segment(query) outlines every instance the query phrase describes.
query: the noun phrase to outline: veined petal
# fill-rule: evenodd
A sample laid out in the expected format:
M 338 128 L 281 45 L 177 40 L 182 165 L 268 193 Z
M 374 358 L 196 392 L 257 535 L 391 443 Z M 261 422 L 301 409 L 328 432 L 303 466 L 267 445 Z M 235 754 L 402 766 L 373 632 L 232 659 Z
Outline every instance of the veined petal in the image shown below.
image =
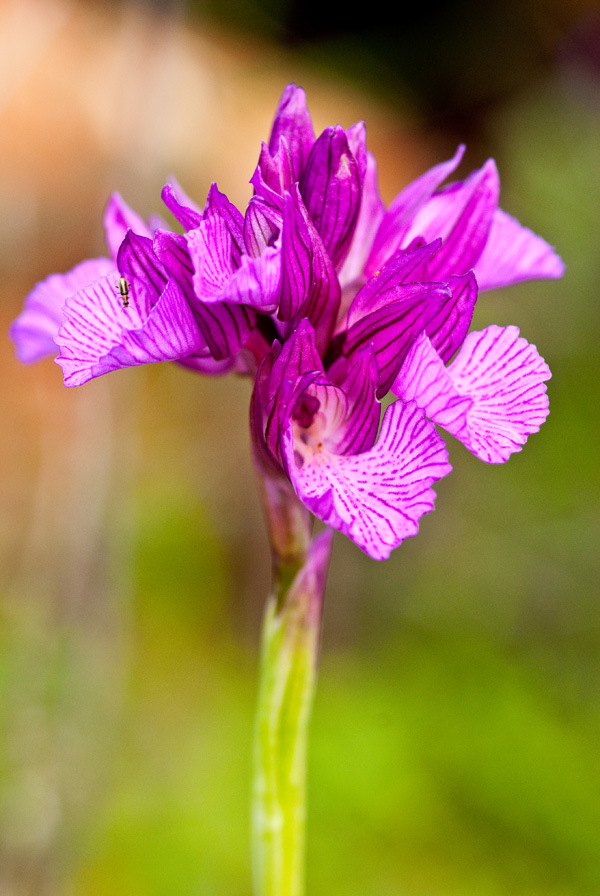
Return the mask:
M 472 271 L 466 275 L 448 278 L 447 285 L 451 292 L 450 296 L 444 301 L 438 313 L 428 323 L 425 330 L 434 347 L 444 362 L 448 362 L 464 341 L 470 326 L 478 293 L 475 276 Z
M 279 245 L 266 248 L 258 258 L 242 255 L 240 266 L 224 286 L 220 295 L 220 300 L 230 303 L 244 305 L 264 313 L 272 313 L 277 309 L 281 290 L 281 253 Z
M 274 208 L 262 198 L 254 195 L 249 202 L 244 219 L 244 242 L 247 253 L 256 258 L 272 243 L 282 227 L 282 215 L 278 209 Z
M 398 298 L 398 287 L 408 284 L 428 280 L 425 274 L 430 260 L 439 249 L 442 241 L 438 239 L 428 245 L 402 250 L 396 255 L 394 259 L 377 271 L 357 293 L 348 311 L 347 320 L 348 327 L 352 326 L 363 317 L 387 305 Z M 405 291 L 409 291 L 408 285 Z
M 294 173 L 293 180 L 298 180 L 303 171 L 311 149 L 315 141 L 312 121 L 306 105 L 305 91 L 291 83 L 284 90 L 274 117 L 269 143 L 269 150 L 273 156 L 278 150 L 280 145 L 280 138 L 284 138 L 289 149 L 292 161 Z
M 139 325 L 139 318 L 130 302 L 128 308 L 122 305 L 117 283 L 118 272 L 113 272 L 81 290 L 67 301 L 64 311 L 64 320 L 56 340 L 61 349 L 57 362 L 63 369 L 65 385 L 74 386 L 116 369 L 161 361 L 178 360 L 202 349 L 204 342 L 190 309 L 175 281 L 170 280 L 145 320 Z
M 481 257 L 475 265 L 475 272 L 480 290 L 494 289 L 531 279 L 558 279 L 564 274 L 565 265 L 550 245 L 501 209 L 496 209 L 493 218 L 490 233 Z
M 454 361 L 446 368 L 426 337 L 422 337 L 413 347 L 391 391 L 405 399 L 414 398 L 432 421 L 440 424 L 460 440 L 479 458 L 490 463 L 503 463 L 513 452 L 520 451 L 529 434 L 537 432 L 549 413 L 545 382 L 551 375 L 550 370 L 535 348 L 519 335 L 518 327 L 491 327 L 470 333 Z
M 213 183 L 209 190 L 203 214 L 205 219 L 217 217 L 223 221 L 228 231 L 232 241 L 232 258 L 234 265 L 239 264 L 240 256 L 245 252 L 244 231 L 244 219 L 242 214 L 229 200 L 226 195 L 218 190 L 216 183 Z
M 345 131 L 339 125 L 325 129 L 317 140 L 312 149 L 300 182 L 300 190 L 307 210 L 322 239 L 326 249 L 336 267 L 341 265 L 349 250 L 360 207 L 361 187 L 358 165 L 350 149 Z
M 145 319 L 163 291 L 169 279 L 168 273 L 165 267 L 154 252 L 152 239 L 138 235 L 129 230 L 121 243 L 117 256 L 117 266 L 121 275 L 126 278 L 129 284 L 129 289 L 134 301 L 129 303 L 140 313 L 140 319 Z
M 116 261 L 118 251 L 128 229 L 142 236 L 151 237 L 151 231 L 144 221 L 122 198 L 119 193 L 115 192 L 110 196 L 105 210 L 103 222 L 106 242 L 112 259 Z
M 183 191 L 177 182 L 173 182 L 165 185 L 161 193 L 162 200 L 173 215 L 182 225 L 186 230 L 193 229 L 199 225 L 203 218 L 203 214 L 199 208 Z
M 349 251 L 341 268 L 339 276 L 342 286 L 360 280 L 363 276 L 363 271 L 376 234 L 385 212 L 385 206 L 379 194 L 377 179 L 377 168 L 374 156 L 369 152 L 367 156 L 367 161 L 365 175 L 363 181 L 361 205 Z
M 233 243 L 229 230 L 221 217 L 217 215 L 204 219 L 199 226 L 184 235 L 194 270 L 193 279 L 194 290 L 199 300 L 204 301 L 219 300 L 224 288 L 234 273 L 235 267 L 232 259 Z
M 247 340 L 256 323 L 256 316 L 252 310 L 243 306 L 221 302 L 204 302 L 199 299 L 194 290 L 194 267 L 188 248 L 186 236 L 163 231 L 157 231 L 154 241 L 155 252 L 178 283 L 191 308 L 213 357 L 219 361 L 224 361 L 236 355 Z
M 114 263 L 104 258 L 84 260 L 65 274 L 53 274 L 37 284 L 25 299 L 23 310 L 10 327 L 9 334 L 15 346 L 17 358 L 24 363 L 33 363 L 45 357 L 57 354 L 58 349 L 55 340 L 63 318 L 63 307 L 66 299 L 81 289 L 114 269 Z
M 365 269 L 365 275 L 369 277 L 391 259 L 400 248 L 410 242 L 406 237 L 415 216 L 424 203 L 430 198 L 452 172 L 458 167 L 465 150 L 465 145 L 460 145 L 452 159 L 437 165 L 405 187 L 392 202 L 379 227 Z M 436 233 L 433 238 L 441 235 Z
M 430 284 L 413 284 L 398 288 L 398 299 L 362 318 L 348 330 L 342 352 L 352 363 L 358 352 L 369 346 L 372 346 L 379 373 L 377 397 L 381 398 L 387 393 L 399 370 L 414 339 L 440 311 L 441 307 L 451 293 L 448 288 Z
M 337 430 L 327 441 L 327 448 L 336 454 L 358 454 L 371 448 L 376 438 L 381 415 L 381 405 L 376 396 L 378 372 L 373 351 L 370 347 L 358 354 L 351 364 L 342 355 L 328 371 L 328 376 L 346 393 L 348 410 L 346 418 L 339 426 Z
M 444 444 L 415 402 L 405 403 L 397 401 L 388 408 L 384 415 L 377 443 L 368 451 L 355 455 L 336 455 L 322 448 L 310 459 L 305 456 L 302 465 L 298 467 L 291 422 L 283 440 L 284 460 L 289 477 L 300 499 L 322 521 L 345 534 L 374 559 L 385 559 L 404 539 L 417 533 L 420 517 L 433 509 L 435 494 L 430 485 L 451 471 Z

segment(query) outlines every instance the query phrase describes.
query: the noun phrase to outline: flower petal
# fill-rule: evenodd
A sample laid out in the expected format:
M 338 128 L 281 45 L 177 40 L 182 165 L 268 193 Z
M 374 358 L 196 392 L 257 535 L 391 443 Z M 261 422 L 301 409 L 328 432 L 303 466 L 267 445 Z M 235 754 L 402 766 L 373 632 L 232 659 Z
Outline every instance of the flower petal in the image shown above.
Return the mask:
M 15 346 L 17 358 L 24 363 L 33 363 L 45 357 L 57 354 L 57 347 L 55 340 L 63 318 L 62 310 L 66 299 L 83 287 L 93 282 L 114 269 L 114 263 L 104 258 L 84 260 L 66 274 L 53 274 L 36 285 L 26 298 L 23 310 L 10 327 L 9 334 Z
M 452 172 L 458 167 L 465 150 L 465 145 L 460 145 L 452 159 L 437 165 L 405 187 L 391 203 L 378 229 L 365 270 L 366 277 L 371 276 L 395 255 L 401 247 L 407 245 L 406 237 L 415 216 L 424 203 L 428 200 Z M 433 239 L 440 235 L 435 233 Z
M 315 141 L 314 132 L 311 118 L 306 105 L 305 91 L 291 83 L 284 90 L 275 114 L 269 141 L 269 149 L 272 155 L 278 152 L 280 144 L 280 138 L 284 137 L 291 156 L 294 174 L 293 180 L 298 180 L 303 171 L 311 149 Z
M 494 214 L 490 233 L 482 254 L 475 266 L 475 272 L 480 290 L 493 289 L 532 279 L 558 279 L 564 274 L 565 265 L 550 245 L 501 209 L 497 209 Z
M 362 277 L 364 268 L 376 234 L 385 212 L 385 206 L 379 194 L 377 179 L 377 168 L 375 158 L 371 153 L 367 153 L 367 162 L 362 191 L 361 205 L 354 233 L 348 253 L 339 273 L 340 281 L 343 286 L 358 280 Z
M 177 182 L 165 184 L 161 194 L 162 200 L 173 215 L 183 226 L 186 230 L 195 228 L 199 225 L 203 218 L 202 212 L 196 204 L 186 195 Z
M 300 182 L 300 191 L 309 214 L 323 240 L 326 249 L 336 267 L 341 265 L 349 250 L 360 207 L 361 187 L 358 165 L 350 149 L 347 136 L 339 125 L 327 129 L 319 136 L 312 149 Z
M 151 237 L 151 231 L 144 221 L 122 198 L 119 193 L 115 192 L 110 196 L 105 210 L 103 222 L 106 242 L 112 259 L 116 260 L 118 251 L 128 229 L 142 236 Z
M 446 368 L 425 336 L 416 342 L 391 390 L 405 400 L 415 399 L 432 421 L 440 424 L 460 440 L 479 458 L 490 463 L 503 463 L 513 452 L 520 451 L 529 434 L 537 432 L 548 414 L 548 400 L 544 383 L 552 374 L 535 347 L 519 336 L 518 327 L 491 327 L 470 333 L 454 361 Z
M 463 274 L 473 268 L 480 257 L 488 239 L 494 213 L 497 209 L 500 185 L 497 169 L 493 160 L 488 160 L 481 169 L 472 173 L 465 181 L 454 184 L 433 195 L 420 209 L 405 236 L 406 241 L 420 236 L 427 242 L 441 236 L 443 240 L 442 247 L 432 260 L 428 271 L 430 279 L 445 279 L 449 276 Z
M 443 303 L 439 312 L 428 323 L 425 330 L 433 345 L 444 362 L 448 362 L 462 344 L 470 327 L 477 297 L 477 283 L 472 271 L 466 275 L 448 278 L 447 284 L 452 294 Z
M 217 301 L 203 302 L 196 295 L 193 284 L 194 274 L 193 264 L 188 250 L 186 236 L 158 230 L 153 241 L 156 253 L 180 286 L 196 319 L 212 355 L 216 361 L 224 361 L 236 355 L 247 340 L 256 323 L 256 316 L 252 310 L 241 305 L 235 305 Z
M 117 284 L 118 272 L 113 272 L 79 291 L 67 301 L 64 311 L 64 320 L 56 340 L 61 349 L 57 362 L 63 369 L 65 386 L 75 386 L 116 369 L 148 363 L 181 359 L 202 349 L 204 342 L 192 313 L 181 291 L 173 279 L 169 281 L 146 319 L 138 326 L 135 320 L 132 328 L 132 303 L 127 307 L 123 306 Z
M 363 317 L 348 330 L 342 353 L 352 362 L 358 353 L 368 346 L 372 346 L 379 373 L 377 397 L 381 398 L 386 394 L 395 378 L 413 340 L 440 311 L 443 303 L 451 295 L 448 288 L 433 284 L 411 284 L 397 287 L 397 300 Z
M 355 455 L 337 455 L 322 449 L 298 468 L 294 451 L 293 429 L 290 422 L 283 442 L 286 468 L 298 496 L 319 519 L 347 535 L 363 550 L 375 559 L 385 559 L 404 539 L 417 533 L 420 517 L 433 509 L 435 494 L 430 485 L 451 471 L 444 444 L 415 402 L 405 403 L 397 401 L 388 408 L 384 415 L 378 441 L 369 451 Z

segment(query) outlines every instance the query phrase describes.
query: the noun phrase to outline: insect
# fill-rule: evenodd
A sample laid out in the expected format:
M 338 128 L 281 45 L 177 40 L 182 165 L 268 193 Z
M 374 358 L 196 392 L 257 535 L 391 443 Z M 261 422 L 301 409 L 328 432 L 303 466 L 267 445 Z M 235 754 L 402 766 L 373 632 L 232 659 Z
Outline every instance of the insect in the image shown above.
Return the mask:
M 118 283 L 119 290 L 123 303 L 123 307 L 128 307 L 129 303 L 129 286 L 128 282 L 125 277 L 120 276 Z

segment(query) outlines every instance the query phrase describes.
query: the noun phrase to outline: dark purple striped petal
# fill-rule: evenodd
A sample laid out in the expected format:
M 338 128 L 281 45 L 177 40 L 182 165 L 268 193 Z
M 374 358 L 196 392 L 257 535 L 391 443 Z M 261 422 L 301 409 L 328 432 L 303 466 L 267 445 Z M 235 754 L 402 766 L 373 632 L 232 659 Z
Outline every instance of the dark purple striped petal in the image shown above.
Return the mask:
M 306 105 L 306 97 L 303 89 L 290 84 L 285 89 L 281 97 L 273 122 L 269 143 L 269 149 L 272 155 L 278 152 L 280 145 L 280 139 L 284 138 L 290 152 L 293 169 L 293 181 L 298 180 L 303 171 L 311 149 L 315 141 L 311 118 Z
M 239 264 L 240 257 L 245 252 L 244 229 L 244 218 L 240 211 L 228 200 L 227 196 L 219 191 L 215 182 L 210 188 L 204 210 L 204 219 L 218 217 L 223 221 L 230 235 L 232 242 L 232 259 L 235 265 Z
M 494 289 L 531 279 L 554 279 L 562 277 L 565 269 L 564 263 L 548 243 L 499 208 L 494 213 L 490 233 L 482 254 L 475 266 L 475 273 L 480 290 Z
M 151 231 L 144 221 L 122 198 L 119 193 L 114 192 L 110 197 L 105 210 L 103 223 L 106 242 L 112 259 L 116 261 L 118 251 L 128 229 L 142 236 L 151 237 Z
M 350 327 L 366 315 L 398 299 L 398 286 L 429 280 L 426 276 L 426 271 L 430 260 L 439 249 L 442 241 L 436 240 L 428 245 L 400 251 L 395 258 L 374 274 L 371 278 L 357 293 L 349 309 L 347 317 L 347 323 Z
M 447 284 L 451 291 L 451 295 L 444 302 L 437 315 L 430 320 L 425 329 L 426 334 L 430 339 L 433 346 L 446 364 L 462 344 L 470 327 L 475 305 L 477 298 L 477 284 L 474 273 L 471 272 L 461 277 L 449 277 Z
M 201 211 L 197 205 L 184 193 L 177 183 L 166 184 L 161 193 L 162 200 L 173 215 L 182 225 L 187 230 L 192 229 L 198 226 L 202 220 L 203 216 Z
M 249 309 L 239 305 L 231 305 L 220 302 L 204 302 L 199 299 L 194 290 L 194 267 L 188 249 L 186 236 L 162 231 L 158 231 L 154 239 L 155 251 L 180 286 L 191 308 L 213 357 L 220 362 L 235 356 L 246 343 L 256 323 L 256 315 Z
M 422 207 L 414 219 L 405 239 L 411 239 L 420 236 L 427 242 L 441 236 L 444 244 L 431 262 L 428 271 L 431 279 L 445 279 L 449 276 L 463 274 L 474 267 L 481 255 L 488 240 L 493 217 L 497 207 L 499 195 L 499 179 L 494 160 L 488 160 L 481 169 L 472 173 L 464 182 L 454 184 L 431 197 Z
M 342 264 L 349 250 L 360 208 L 361 188 L 358 166 L 349 146 L 346 134 L 340 125 L 326 129 L 316 141 L 312 149 L 300 182 L 300 190 L 306 207 L 336 268 Z
M 65 385 L 75 386 L 116 369 L 148 363 L 180 359 L 204 349 L 205 343 L 188 305 L 174 281 L 170 280 L 145 320 L 131 301 L 127 307 L 123 306 L 117 284 L 118 272 L 113 272 L 75 294 L 66 302 L 64 320 L 56 340 L 61 349 L 57 362 L 63 369 Z
M 282 226 L 282 213 L 257 195 L 250 199 L 244 220 L 244 242 L 247 253 L 257 258 L 268 246 L 272 245 Z
M 117 259 L 117 266 L 122 276 L 126 278 L 129 284 L 130 300 L 139 310 L 142 315 L 146 317 L 162 293 L 169 278 L 167 270 L 154 252 L 152 239 L 128 231 L 119 248 Z
M 235 267 L 232 258 L 233 244 L 229 230 L 221 217 L 216 215 L 204 219 L 199 226 L 185 234 L 187 246 L 194 270 L 193 283 L 195 294 L 200 301 L 220 300 L 223 290 L 235 271 Z
M 66 274 L 53 274 L 37 284 L 25 299 L 23 311 L 10 327 L 9 334 L 15 346 L 17 358 L 24 363 L 31 363 L 56 354 L 58 350 L 55 340 L 63 318 L 63 307 L 67 298 L 114 269 L 114 264 L 109 259 L 99 258 L 83 261 Z M 115 271 L 115 284 L 119 274 Z
M 379 373 L 377 397 L 381 398 L 387 393 L 399 370 L 414 339 L 439 312 L 442 304 L 449 296 L 449 289 L 428 284 L 417 284 L 409 287 L 399 287 L 400 299 L 363 317 L 355 324 L 349 328 L 343 348 L 343 353 L 352 363 L 359 352 L 370 346 L 373 350 Z
M 282 266 L 284 276 L 288 276 L 287 287 L 296 304 L 284 305 L 287 295 L 282 287 L 282 300 L 286 313 L 291 313 L 308 318 L 314 327 L 317 348 L 322 354 L 326 351 L 337 317 L 340 303 L 341 289 L 334 267 L 321 238 L 304 205 L 296 185 L 289 200 L 290 228 L 287 238 L 284 227 L 282 248 L 287 254 L 283 256 Z M 279 318 L 284 319 L 280 311 Z
M 221 301 L 243 305 L 253 308 L 264 314 L 272 313 L 277 309 L 281 292 L 281 248 L 277 245 L 265 249 L 261 256 L 256 258 L 246 255 L 242 256 L 240 266 L 225 285 L 220 295 Z
M 453 158 L 434 167 L 411 183 L 394 199 L 385 215 L 377 232 L 370 255 L 365 268 L 366 277 L 371 276 L 396 254 L 399 249 L 410 242 L 407 236 L 414 218 L 421 207 L 428 201 L 443 182 L 459 165 L 465 150 L 464 145 L 460 145 Z M 435 234 L 428 242 L 441 234 Z
M 445 446 L 433 427 L 414 402 L 406 404 L 397 400 L 385 413 L 377 442 L 369 451 L 354 455 L 340 455 L 327 451 L 323 445 L 311 457 L 307 451 L 299 452 L 291 423 L 287 427 L 282 443 L 286 469 L 300 500 L 322 521 L 345 534 L 374 559 L 385 559 L 404 539 L 417 533 L 420 517 L 433 509 L 435 494 L 430 485 L 450 472 Z M 298 466 L 298 454 L 303 465 Z
M 378 373 L 372 349 L 367 349 L 356 356 L 351 365 L 343 356 L 328 372 L 328 376 L 343 390 L 347 398 L 348 410 L 346 418 L 336 431 L 327 441 L 327 448 L 335 454 L 357 454 L 372 448 L 376 438 L 381 414 L 381 406 L 376 396 Z
M 366 261 L 371 249 L 376 234 L 385 212 L 385 207 L 378 190 L 376 161 L 372 153 L 367 153 L 366 171 L 363 180 L 361 203 L 360 209 L 354 233 L 347 256 L 341 268 L 339 276 L 342 286 L 362 280 Z
M 414 398 L 432 421 L 440 424 L 466 445 L 469 450 L 482 460 L 491 463 L 504 463 L 513 452 L 520 451 L 529 434 L 537 432 L 548 415 L 548 402 L 545 384 L 552 374 L 535 348 L 519 335 L 519 328 L 492 326 L 469 334 L 455 360 L 446 368 L 426 337 L 421 337 L 414 345 L 392 389 L 405 399 Z

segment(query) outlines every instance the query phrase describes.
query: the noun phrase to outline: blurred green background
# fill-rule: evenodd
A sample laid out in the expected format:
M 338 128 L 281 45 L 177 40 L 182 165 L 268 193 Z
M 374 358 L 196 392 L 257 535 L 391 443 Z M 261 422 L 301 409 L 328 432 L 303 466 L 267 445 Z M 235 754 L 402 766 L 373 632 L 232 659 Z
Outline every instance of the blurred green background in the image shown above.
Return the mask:
M 317 128 L 364 118 L 387 201 L 410 179 L 469 141 L 463 174 L 493 154 L 501 170 L 502 206 L 557 247 L 568 267 L 563 282 L 529 284 L 481 296 L 474 325 L 516 323 L 551 365 L 551 416 L 539 434 L 503 467 L 486 467 L 453 441 L 449 446 L 455 472 L 437 486 L 437 509 L 387 563 L 377 564 L 340 536 L 335 544 L 326 602 L 322 656 L 311 743 L 308 844 L 308 896 L 589 896 L 600 893 L 600 688 L 598 370 L 600 251 L 600 21 L 597 4 L 562 0 L 477 4 L 465 0 L 413 9 L 397 19 L 375 3 L 357 17 L 328 2 L 75 3 L 68 0 L 0 0 L 0 266 L 4 330 L 36 280 L 102 251 L 101 211 L 110 191 L 117 188 L 143 215 L 160 209 L 159 189 L 172 172 L 201 203 L 212 179 L 238 204 L 250 198 L 249 178 L 283 86 L 292 80 L 305 86 Z M 248 451 L 248 381 L 203 379 L 170 365 L 127 370 L 66 391 L 52 362 L 21 368 L 6 338 L 0 350 L 3 421 L 0 488 L 0 895 L 17 896 L 250 896 L 248 797 L 259 627 L 270 564 Z

